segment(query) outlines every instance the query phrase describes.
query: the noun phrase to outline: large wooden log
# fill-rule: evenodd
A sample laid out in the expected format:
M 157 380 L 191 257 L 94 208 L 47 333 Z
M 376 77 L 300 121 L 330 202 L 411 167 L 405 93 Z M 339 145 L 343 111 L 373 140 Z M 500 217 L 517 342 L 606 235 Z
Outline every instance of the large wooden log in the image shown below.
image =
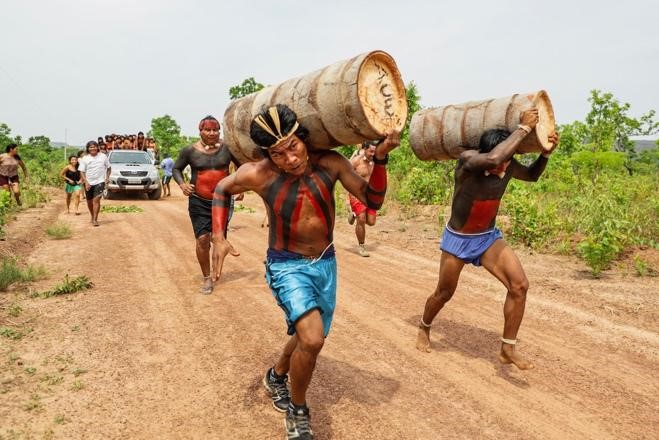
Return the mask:
M 465 149 L 477 149 L 481 135 L 487 130 L 496 128 L 514 131 L 519 123 L 521 112 L 536 107 L 539 111 L 539 122 L 533 131 L 523 140 L 518 149 L 519 153 L 548 151 L 552 146 L 547 136 L 555 131 L 555 121 L 552 105 L 546 92 L 542 90 L 535 93 L 513 95 L 508 97 L 471 102 L 421 110 L 413 115 L 410 125 L 410 144 L 417 157 L 422 160 L 444 160 L 457 159 Z
M 300 124 L 311 132 L 306 144 L 312 148 L 325 149 L 382 138 L 388 128 L 402 130 L 407 116 L 407 104 L 404 84 L 393 57 L 382 51 L 374 51 L 359 55 L 351 59 L 335 63 L 312 73 L 286 81 L 233 101 L 224 113 L 224 140 L 233 155 L 241 162 L 261 160 L 261 153 L 249 136 L 251 120 L 263 109 L 276 104 L 285 104 L 297 114 Z

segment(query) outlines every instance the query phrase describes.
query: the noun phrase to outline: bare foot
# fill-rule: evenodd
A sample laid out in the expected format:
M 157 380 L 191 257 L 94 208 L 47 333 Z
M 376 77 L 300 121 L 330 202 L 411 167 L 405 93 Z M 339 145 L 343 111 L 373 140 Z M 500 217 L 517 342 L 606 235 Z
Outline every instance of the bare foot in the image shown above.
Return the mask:
M 416 343 L 416 347 L 419 351 L 429 353 L 431 352 L 430 345 L 430 337 L 429 339 L 430 332 L 430 328 L 424 327 L 419 327 L 419 329 Z
M 92 220 L 92 225 L 95 226 L 95 227 L 100 226 L 99 222 L 94 220 L 93 222 Z
M 502 364 L 513 364 L 521 370 L 533 369 L 535 367 L 533 363 L 525 359 L 519 355 L 515 351 L 515 346 L 508 344 L 502 344 L 502 348 L 498 356 L 499 359 Z

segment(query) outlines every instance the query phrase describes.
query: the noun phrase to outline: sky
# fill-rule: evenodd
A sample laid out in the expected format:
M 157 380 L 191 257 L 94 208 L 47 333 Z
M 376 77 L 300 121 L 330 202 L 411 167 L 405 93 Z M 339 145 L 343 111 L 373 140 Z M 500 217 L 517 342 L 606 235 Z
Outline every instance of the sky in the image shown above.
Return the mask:
M 77 146 L 104 134 L 148 132 L 152 118 L 168 114 L 178 122 L 184 135 L 198 135 L 197 122 L 208 113 L 221 119 L 229 101 L 228 89 L 249 77 L 270 86 L 372 50 L 384 50 L 394 57 L 405 82 L 415 81 L 425 108 L 547 89 L 559 124 L 583 119 L 590 108 L 587 99 L 592 88 L 610 92 L 621 101 L 630 103 L 633 117 L 659 107 L 659 2 L 654 0 L 600 1 L 453 1 L 435 0 L 381 1 L 205 0 L 0 0 L 0 120 L 25 139 L 39 134 Z

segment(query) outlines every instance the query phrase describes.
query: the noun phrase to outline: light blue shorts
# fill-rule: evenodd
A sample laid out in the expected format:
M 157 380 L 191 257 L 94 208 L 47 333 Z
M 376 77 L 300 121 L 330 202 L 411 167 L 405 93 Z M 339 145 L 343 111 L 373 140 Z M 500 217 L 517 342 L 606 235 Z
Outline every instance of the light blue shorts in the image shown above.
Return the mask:
M 495 241 L 503 238 L 501 231 L 496 227 L 489 231 L 479 234 L 463 234 L 455 232 L 446 227 L 442 239 L 440 246 L 441 250 L 451 254 L 464 261 L 465 263 L 477 266 L 481 266 L 480 258 Z
M 324 336 L 327 337 L 330 329 L 336 304 L 337 276 L 337 266 L 333 251 L 319 260 L 312 260 L 300 257 L 286 258 L 279 255 L 273 257 L 270 252 L 266 261 L 266 280 L 278 304 L 285 313 L 288 328 L 287 333 L 292 336 L 295 332 L 295 324 L 305 313 L 317 308 L 321 314 L 324 330 Z M 290 256 L 298 255 L 286 252 Z

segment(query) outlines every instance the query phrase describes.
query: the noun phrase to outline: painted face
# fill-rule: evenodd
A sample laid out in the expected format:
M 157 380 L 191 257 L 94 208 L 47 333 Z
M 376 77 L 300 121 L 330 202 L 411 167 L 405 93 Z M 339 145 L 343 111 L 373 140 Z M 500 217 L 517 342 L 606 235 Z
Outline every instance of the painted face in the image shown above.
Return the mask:
M 286 173 L 298 176 L 304 174 L 308 163 L 308 157 L 306 144 L 300 139 L 294 135 L 292 137 L 269 149 L 270 158 L 275 164 L 279 168 Z
M 202 140 L 205 145 L 216 145 L 219 141 L 219 137 L 220 127 L 218 122 L 208 120 L 210 121 L 205 121 L 200 130 L 200 136 Z

